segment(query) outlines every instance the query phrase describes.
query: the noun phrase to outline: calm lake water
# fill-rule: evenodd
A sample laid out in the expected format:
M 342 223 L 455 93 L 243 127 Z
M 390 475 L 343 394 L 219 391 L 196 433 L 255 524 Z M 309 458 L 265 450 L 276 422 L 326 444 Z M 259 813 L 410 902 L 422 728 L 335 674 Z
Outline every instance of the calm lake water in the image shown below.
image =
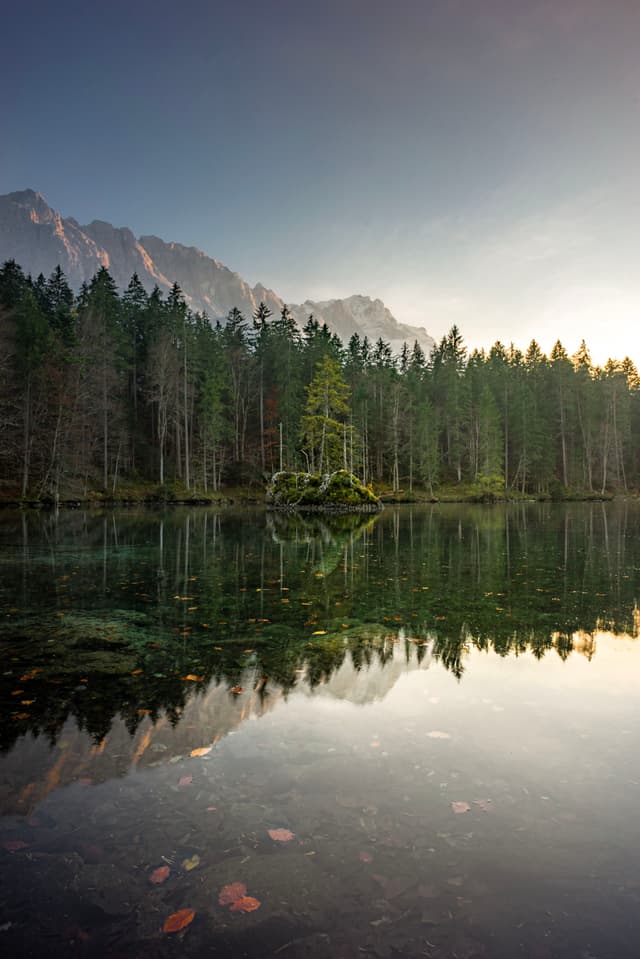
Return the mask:
M 0 514 L 1 751 L 0 756 L 0 943 L 6 956 L 205 957 L 508 959 L 636 959 L 640 953 L 640 506 L 623 504 L 400 508 L 375 517 L 326 520 L 199 510 Z M 180 910 L 194 910 L 182 931 L 163 931 L 166 920 Z

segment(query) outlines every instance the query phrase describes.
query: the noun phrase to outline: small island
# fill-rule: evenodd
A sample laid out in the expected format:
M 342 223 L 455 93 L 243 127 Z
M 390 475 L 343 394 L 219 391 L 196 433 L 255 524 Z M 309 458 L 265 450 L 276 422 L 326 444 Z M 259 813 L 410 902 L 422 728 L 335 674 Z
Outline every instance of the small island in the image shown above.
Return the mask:
M 321 474 L 286 471 L 280 471 L 274 474 L 269 484 L 266 494 L 267 509 L 294 511 L 317 512 L 379 512 L 383 507 L 380 498 L 376 496 L 370 486 L 366 486 L 352 473 L 343 468 L 332 472 Z

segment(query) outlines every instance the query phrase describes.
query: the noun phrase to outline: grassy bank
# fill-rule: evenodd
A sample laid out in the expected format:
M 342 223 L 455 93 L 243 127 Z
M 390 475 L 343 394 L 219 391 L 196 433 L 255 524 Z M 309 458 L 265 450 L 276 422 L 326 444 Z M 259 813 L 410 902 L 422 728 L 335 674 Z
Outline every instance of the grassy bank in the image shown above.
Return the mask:
M 0 507 L 37 508 L 51 508 L 57 505 L 62 508 L 106 507 L 136 505 L 160 506 L 165 505 L 208 505 L 221 506 L 264 505 L 266 489 L 259 486 L 228 486 L 216 492 L 202 490 L 197 488 L 189 490 L 177 481 L 160 486 L 152 483 L 123 481 L 115 490 L 87 489 L 73 487 L 61 490 L 57 500 L 32 489 L 23 499 L 15 484 L 0 485 Z M 527 493 L 484 484 L 463 483 L 442 485 L 430 490 L 422 487 L 394 490 L 389 486 L 379 485 L 374 490 L 384 504 L 489 503 L 536 501 L 580 502 L 612 500 L 617 497 L 640 498 L 639 490 L 595 492 L 558 487 L 548 492 Z

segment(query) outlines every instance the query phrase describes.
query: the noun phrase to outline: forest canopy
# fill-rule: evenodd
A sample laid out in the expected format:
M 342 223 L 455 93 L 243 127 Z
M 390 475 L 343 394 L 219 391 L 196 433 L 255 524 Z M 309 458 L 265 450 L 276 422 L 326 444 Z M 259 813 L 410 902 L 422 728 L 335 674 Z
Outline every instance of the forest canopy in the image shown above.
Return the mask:
M 354 334 L 346 345 L 311 315 L 301 331 L 286 306 L 274 317 L 263 302 L 249 318 L 232 308 L 223 324 L 190 310 L 177 284 L 165 295 L 157 288 L 148 294 L 135 274 L 121 294 L 105 266 L 75 296 L 59 266 L 48 278 L 31 279 L 12 259 L 0 267 L 0 481 L 2 492 L 24 497 L 85 496 L 90 489 L 114 496 L 123 480 L 176 485 L 194 494 L 218 491 L 223 485 L 263 485 L 275 470 L 350 469 L 366 483 L 398 490 L 426 489 L 432 494 L 444 484 L 533 495 L 574 493 L 599 494 L 640 487 L 640 378 L 630 358 L 594 367 L 585 343 L 570 357 L 558 340 L 548 357 L 533 340 L 525 352 L 498 342 L 488 350 L 468 351 L 456 326 L 426 356 L 418 344 L 406 344 L 398 357 L 382 339 L 372 343 Z

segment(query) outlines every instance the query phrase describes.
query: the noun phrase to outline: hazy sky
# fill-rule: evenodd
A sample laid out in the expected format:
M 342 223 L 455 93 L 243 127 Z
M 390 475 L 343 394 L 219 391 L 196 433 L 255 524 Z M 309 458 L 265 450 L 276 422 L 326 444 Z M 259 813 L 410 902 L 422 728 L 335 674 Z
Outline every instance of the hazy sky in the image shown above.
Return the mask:
M 98 218 L 199 247 L 254 282 L 263 281 L 290 302 L 360 293 L 381 297 L 399 319 L 424 326 L 438 339 L 457 322 L 468 345 L 489 347 L 496 339 L 525 346 L 534 335 L 547 351 L 558 336 L 571 353 L 585 337 L 595 360 L 628 354 L 640 364 L 640 0 L 185 0 L 21 1 L 4 7 L 0 37 L 0 193 L 32 186 L 60 211 L 83 222 Z

